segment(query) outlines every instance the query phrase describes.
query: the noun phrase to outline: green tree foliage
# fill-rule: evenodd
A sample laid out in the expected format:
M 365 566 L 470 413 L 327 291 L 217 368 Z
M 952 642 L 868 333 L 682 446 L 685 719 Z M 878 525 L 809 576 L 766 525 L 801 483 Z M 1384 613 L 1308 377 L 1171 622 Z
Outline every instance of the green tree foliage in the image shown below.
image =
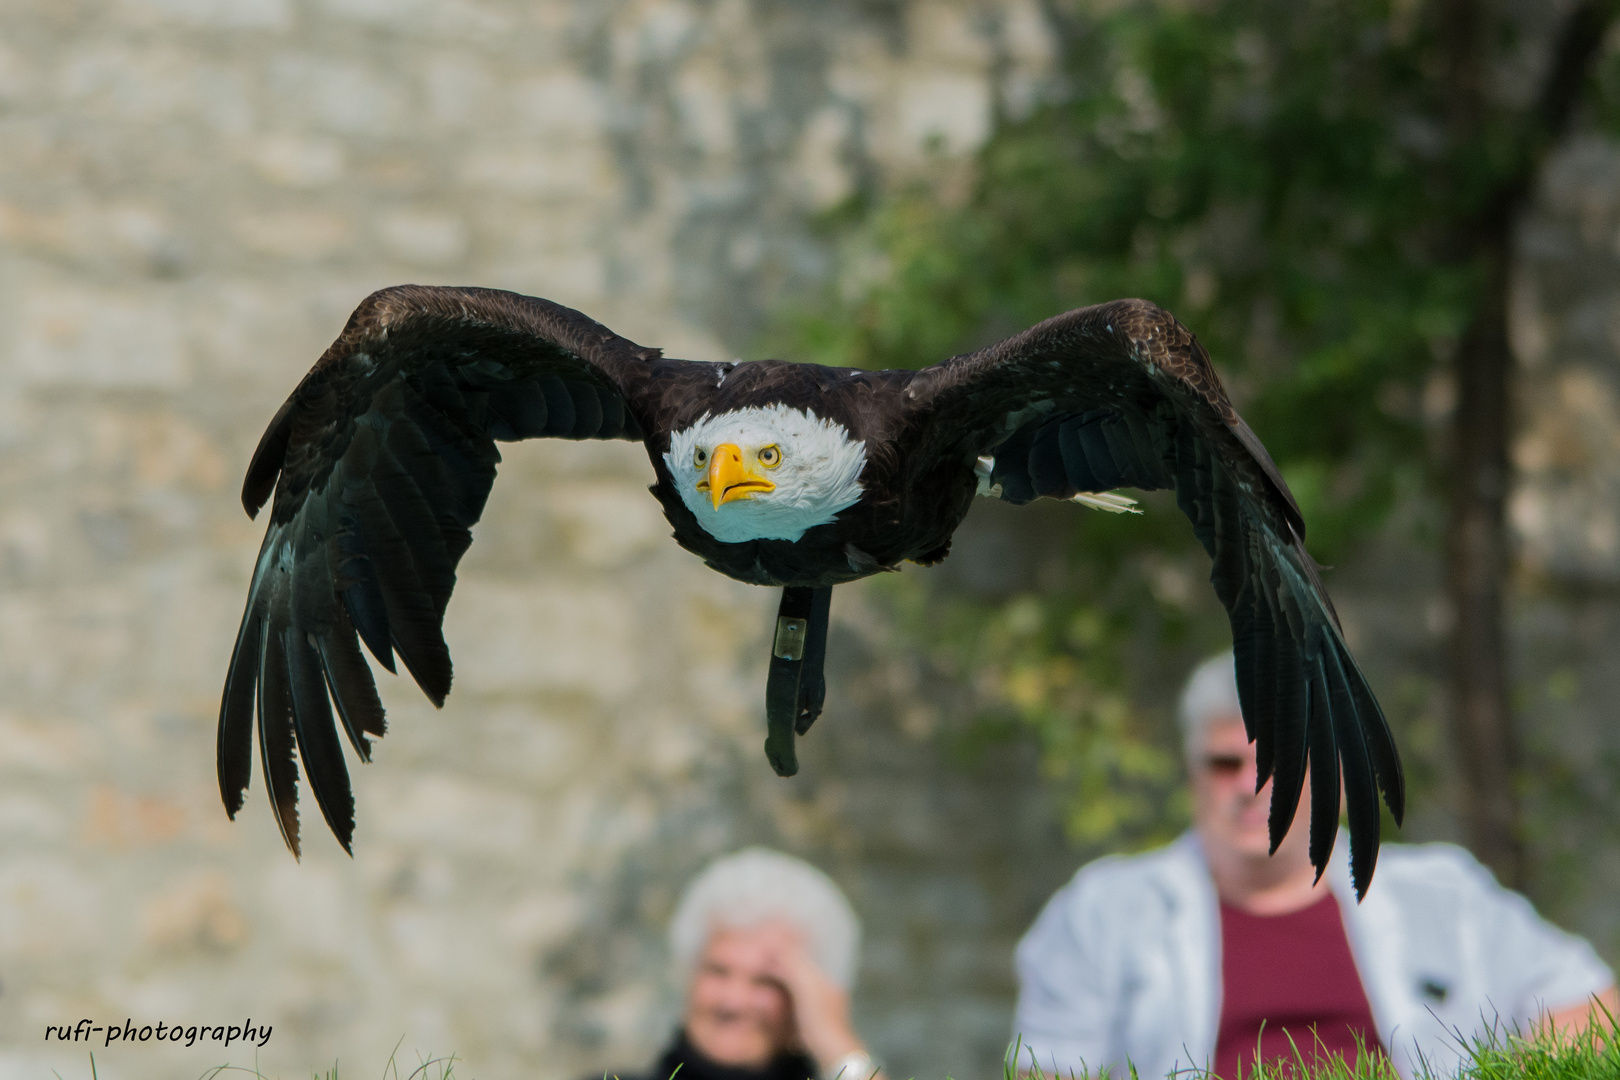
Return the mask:
M 1451 122 L 1439 17 L 1418 0 L 1208 0 L 1052 7 L 1063 41 L 1060 90 L 1022 118 L 1004 118 L 968 172 L 947 162 L 905 189 L 847 207 L 830 221 L 844 258 L 836 292 L 818 306 L 787 313 L 776 346 L 787 355 L 874 368 L 919 366 L 982 345 L 1069 308 L 1134 294 L 1168 307 L 1205 342 L 1240 410 L 1270 449 L 1305 511 L 1312 553 L 1331 565 L 1404 503 L 1422 508 L 1434 484 L 1433 428 L 1449 400 L 1436 362 L 1448 358 L 1480 295 L 1482 268 L 1457 239 L 1522 163 L 1522 132 L 1503 121 Z M 1113 843 L 1157 840 L 1185 814 L 1167 795 L 1178 779 L 1163 669 L 1142 658 L 1150 653 L 1186 661 L 1228 640 L 1224 617 L 1199 583 L 1208 565 L 1169 501 L 1149 500 L 1149 518 L 1118 519 L 1081 510 L 1066 575 L 1035 593 L 989 601 L 894 591 L 937 656 L 1038 732 L 1048 770 L 1068 786 L 1075 838 Z

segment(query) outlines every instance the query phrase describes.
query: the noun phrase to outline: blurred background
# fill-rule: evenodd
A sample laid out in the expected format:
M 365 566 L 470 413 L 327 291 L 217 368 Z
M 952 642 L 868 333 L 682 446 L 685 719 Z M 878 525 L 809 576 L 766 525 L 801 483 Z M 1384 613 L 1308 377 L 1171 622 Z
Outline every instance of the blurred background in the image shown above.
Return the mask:
M 1148 498 L 1141 519 L 982 502 L 944 564 L 837 591 L 825 715 L 801 745 L 801 776 L 774 778 L 761 753 L 766 634 L 777 596 L 716 576 L 669 542 L 637 445 L 511 445 L 446 620 L 457 686 L 439 713 L 405 680 L 382 678 L 391 732 L 357 776 L 356 857 L 312 826 L 301 864 L 284 851 L 257 783 L 240 821 L 225 820 L 212 771 L 217 698 L 261 530 L 241 513 L 236 486 L 263 425 L 368 291 L 406 281 L 496 286 L 557 299 L 672 355 L 914 367 L 989 342 L 1066 308 L 1131 293 L 1162 302 L 1198 333 L 1300 499 L 1350 640 L 1387 709 L 1408 763 L 1412 812 L 1401 838 L 1463 841 L 1555 918 L 1620 958 L 1620 54 L 1611 4 L 1531 0 L 6 0 L 0 3 L 0 1077 L 89 1076 L 86 1048 L 43 1043 L 45 1025 L 109 1021 L 273 1024 L 258 1064 L 270 1075 L 379 1072 L 391 1052 L 459 1054 L 458 1076 L 568 1078 L 640 1068 L 666 1038 L 678 998 L 664 978 L 663 928 L 682 883 L 713 855 L 757 841 L 810 857 L 846 888 L 867 926 L 855 1021 L 895 1077 L 979 1076 L 996 1069 L 1010 1032 L 1013 944 L 1049 893 L 1089 856 L 1154 843 L 1185 826 L 1170 711 L 1186 667 L 1228 641 L 1203 558 L 1170 499 Z M 253 1052 L 147 1046 L 97 1052 L 100 1077 L 187 1076 Z

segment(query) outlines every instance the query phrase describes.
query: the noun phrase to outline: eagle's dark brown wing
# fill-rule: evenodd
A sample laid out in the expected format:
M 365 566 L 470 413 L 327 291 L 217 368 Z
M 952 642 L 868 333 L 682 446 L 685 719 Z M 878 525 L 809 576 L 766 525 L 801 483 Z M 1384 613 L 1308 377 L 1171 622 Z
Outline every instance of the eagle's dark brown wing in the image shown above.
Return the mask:
M 299 850 L 295 751 L 325 818 L 346 849 L 351 845 L 354 806 L 337 721 L 362 759 L 370 757 L 367 735 L 382 735 L 385 717 L 356 636 L 390 672 L 396 653 L 431 700 L 441 705 L 451 684 L 451 664 L 441 627 L 458 565 L 490 490 L 499 458 L 495 442 L 543 436 L 640 440 L 657 398 L 645 390 L 659 369 L 673 365 L 573 310 L 545 301 L 492 290 L 403 286 L 374 293 L 355 311 L 344 330 L 276 414 L 253 456 L 241 495 L 250 517 L 276 492 L 225 685 L 218 727 L 217 763 L 222 799 L 234 818 L 250 781 L 253 731 L 257 727 L 264 780 L 284 838 L 295 853 Z
M 922 454 L 973 459 L 993 454 L 992 482 L 1013 503 L 1121 488 L 1172 489 L 1213 562 L 1211 580 L 1231 619 L 1243 716 L 1257 748 L 1261 781 L 1275 778 L 1270 825 L 1274 847 L 1291 824 L 1307 766 L 1312 780 L 1311 859 L 1324 868 L 1337 830 L 1341 774 L 1349 818 L 1352 872 L 1358 891 L 1365 890 L 1376 862 L 1380 823 L 1379 790 L 1399 822 L 1404 802 L 1402 772 L 1392 737 L 1376 699 L 1345 645 L 1336 613 L 1303 543 L 1304 523 L 1285 482 L 1255 435 L 1234 411 L 1202 346 L 1174 317 L 1143 300 L 1125 300 L 1069 312 L 980 352 L 955 358 L 919 372 L 908 391 L 919 417 Z

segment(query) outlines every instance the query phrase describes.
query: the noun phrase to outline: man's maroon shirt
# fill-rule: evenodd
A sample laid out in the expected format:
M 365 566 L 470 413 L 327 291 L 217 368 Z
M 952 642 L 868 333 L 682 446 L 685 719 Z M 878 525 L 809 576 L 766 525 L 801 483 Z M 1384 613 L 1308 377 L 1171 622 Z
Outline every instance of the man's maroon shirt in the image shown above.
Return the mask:
M 1349 1063 L 1355 1060 L 1358 1043 L 1375 1052 L 1379 1046 L 1377 1028 L 1349 946 L 1337 901 L 1330 892 L 1305 909 L 1283 915 L 1257 916 L 1221 903 L 1221 926 L 1223 1002 L 1213 1070 L 1221 1080 L 1242 1080 L 1253 1070 L 1257 1045 L 1265 1060 L 1295 1061 L 1295 1046 L 1308 1064 L 1320 1057 L 1340 1055 Z

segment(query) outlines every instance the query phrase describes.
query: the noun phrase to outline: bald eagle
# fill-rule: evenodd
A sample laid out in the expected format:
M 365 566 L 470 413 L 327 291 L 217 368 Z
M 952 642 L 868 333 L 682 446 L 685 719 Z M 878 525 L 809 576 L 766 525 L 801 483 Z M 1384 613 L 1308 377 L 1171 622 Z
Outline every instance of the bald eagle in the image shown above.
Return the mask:
M 1404 805 L 1401 766 L 1384 716 L 1345 644 L 1333 606 L 1303 545 L 1302 515 L 1261 443 L 1232 408 L 1201 344 L 1172 316 L 1144 300 L 1123 300 L 1064 313 L 991 347 L 917 371 L 871 371 L 775 361 L 711 363 L 667 359 L 558 304 L 497 290 L 400 286 L 370 295 L 270 422 L 249 464 L 241 498 L 250 517 L 275 495 L 224 688 L 216 758 L 222 798 L 232 818 L 245 802 L 256 727 L 265 784 L 285 842 L 298 854 L 297 760 L 335 837 L 351 851 L 355 807 L 337 727 L 365 761 L 385 716 L 359 642 L 391 673 L 397 656 L 434 704 L 443 706 L 453 671 L 441 627 L 456 573 L 497 472 L 497 442 L 539 437 L 635 440 L 645 445 L 657 481 L 652 487 L 680 545 L 735 580 L 783 589 L 767 681 L 767 757 L 780 774 L 795 772 L 794 741 L 822 711 L 824 650 L 831 588 L 910 562 L 938 563 L 978 493 L 1023 505 L 1040 496 L 1123 509 L 1115 488 L 1171 489 L 1213 562 L 1211 581 L 1231 620 L 1243 714 L 1259 753 L 1260 779 L 1275 778 L 1270 825 L 1274 845 L 1290 826 L 1308 767 L 1312 782 L 1311 858 L 1321 869 L 1335 840 L 1342 777 L 1357 888 L 1369 882 L 1379 845 L 1379 791 L 1398 822 Z

